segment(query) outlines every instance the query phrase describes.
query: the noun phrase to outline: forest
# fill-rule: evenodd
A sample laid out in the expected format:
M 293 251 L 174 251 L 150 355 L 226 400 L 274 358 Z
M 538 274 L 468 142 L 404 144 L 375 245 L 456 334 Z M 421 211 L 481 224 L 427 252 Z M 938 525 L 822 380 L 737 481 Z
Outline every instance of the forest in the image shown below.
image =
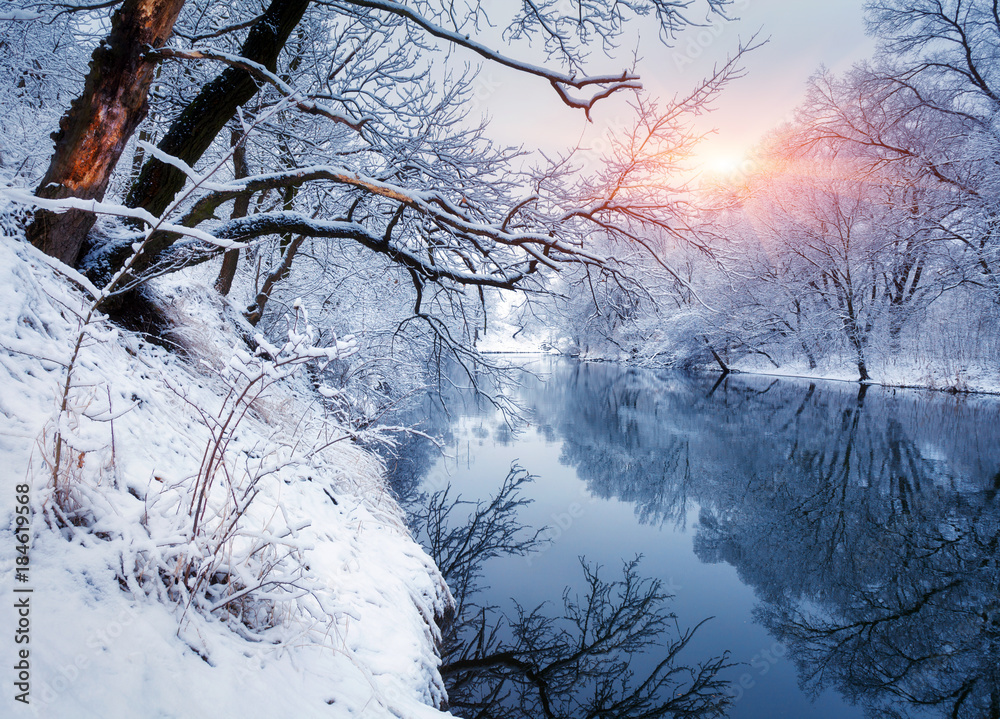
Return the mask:
M 431 357 L 472 357 L 492 318 L 573 355 L 683 366 L 728 365 L 957 389 L 991 387 L 998 291 L 995 207 L 998 15 L 988 2 L 871 3 L 866 22 L 878 42 L 876 56 L 841 75 L 818 69 L 794 118 L 776 128 L 727 172 L 698 169 L 692 118 L 707 111 L 727 84 L 742 79 L 746 55 L 767 41 L 755 35 L 737 43 L 703 82 L 666 100 L 644 93 L 638 66 L 588 57 L 595 43 L 609 51 L 651 25 L 666 40 L 740 9 L 712 0 L 685 10 L 671 3 L 586 4 L 578 11 L 527 3 L 509 16 L 482 4 L 463 9 L 433 4 L 275 2 L 263 10 L 218 4 L 124 5 L 109 19 L 109 7 L 26 4 L 5 14 L 3 166 L 10 199 L 37 209 L 25 228 L 31 243 L 86 275 L 101 292 L 103 310 L 135 329 L 163 325 L 142 295 L 145 279 L 185 270 L 234 300 L 249 324 L 268 330 L 298 297 L 320 327 L 356 334 L 365 348 L 344 376 L 372 408 L 384 407 L 412 387 Z M 563 103 L 589 117 L 608 97 L 628 95 L 633 117 L 614 129 L 597 163 L 571 144 L 555 156 L 493 142 L 476 88 L 477 61 L 513 69 L 541 102 Z M 53 152 L 43 128 L 58 126 Z

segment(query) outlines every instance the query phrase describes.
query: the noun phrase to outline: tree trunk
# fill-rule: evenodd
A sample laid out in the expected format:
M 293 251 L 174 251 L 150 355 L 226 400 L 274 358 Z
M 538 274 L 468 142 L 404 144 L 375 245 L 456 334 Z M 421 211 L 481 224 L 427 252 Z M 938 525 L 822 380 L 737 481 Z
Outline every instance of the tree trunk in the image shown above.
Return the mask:
M 865 383 L 871 380 L 870 376 L 867 370 L 866 362 L 863 356 L 859 356 L 857 362 L 857 367 L 859 375 L 859 382 Z
M 224 253 L 222 267 L 215 283 L 215 288 L 221 295 L 225 296 L 229 295 L 238 265 L 240 249 L 231 249 Z M 231 134 L 231 142 L 233 149 L 234 175 L 235 179 L 241 179 L 250 175 L 246 160 L 246 151 L 242 132 L 234 129 Z M 250 195 L 246 194 L 236 197 L 231 215 L 231 220 L 246 217 L 249 212 Z
M 859 377 L 859 382 L 867 382 L 871 379 L 867 369 L 867 364 L 865 354 L 865 349 L 866 341 L 860 334 L 860 329 L 854 328 L 849 336 L 850 342 L 855 352 L 857 366 Z
M 174 122 L 159 144 L 159 149 L 194 166 L 237 111 L 257 93 L 258 87 L 252 75 L 241 69 L 229 67 L 205 86 Z M 272 0 L 271 4 L 250 30 L 241 50 L 241 56 L 275 71 L 280 52 L 309 5 L 310 0 Z M 186 175 L 172 165 L 150 158 L 143 167 L 126 200 L 126 206 L 146 209 L 159 217 L 186 183 Z M 159 231 L 148 239 L 143 254 L 132 264 L 132 274 L 137 276 L 154 264 L 163 252 L 176 241 L 178 235 Z M 106 256 L 112 272 L 130 256 L 130 248 L 124 244 Z M 128 298 L 119 298 L 118 303 L 127 304 Z M 104 277 L 90 277 L 99 282 Z
M 814 354 L 808 344 L 804 340 L 800 340 L 800 344 L 807 359 L 809 369 L 812 370 L 816 369 L 817 365 L 816 359 Z
M 727 375 L 732 371 L 710 343 L 707 338 L 703 336 L 702 338 L 713 357 L 721 369 L 724 376 Z
M 216 290 L 222 295 L 227 297 L 231 290 L 239 262 L 239 248 L 228 250 L 224 253 L 222 267 L 214 285 Z
M 178 157 L 193 167 L 240 107 L 249 101 L 259 90 L 252 74 L 231 66 L 205 86 L 174 122 L 157 147 L 165 153 Z M 275 71 L 279 54 L 309 5 L 310 0 L 273 0 L 264 15 L 253 25 L 240 51 L 241 56 Z M 126 201 L 127 206 L 144 208 L 159 217 L 186 182 L 186 176 L 173 166 L 152 158 L 144 166 Z
M 48 169 L 36 191 L 37 196 L 47 199 L 75 198 L 102 200 L 111 175 L 127 142 L 148 111 L 147 94 L 157 66 L 145 59 L 144 48 L 162 46 L 169 37 L 185 0 L 126 0 L 113 17 L 110 35 L 94 51 L 83 91 L 60 121 L 59 130 L 53 135 L 55 150 Z M 71 266 L 76 264 L 85 239 L 95 220 L 94 214 L 80 210 L 72 210 L 58 214 L 39 209 L 27 231 L 28 239 L 44 252 Z
M 292 263 L 306 236 L 299 235 L 290 240 L 284 250 L 281 262 L 277 268 L 269 274 L 255 299 L 255 304 L 251 305 L 244 314 L 245 319 L 253 326 L 257 325 L 262 317 L 267 303 L 276 285 L 283 280 L 287 278 L 290 273 Z

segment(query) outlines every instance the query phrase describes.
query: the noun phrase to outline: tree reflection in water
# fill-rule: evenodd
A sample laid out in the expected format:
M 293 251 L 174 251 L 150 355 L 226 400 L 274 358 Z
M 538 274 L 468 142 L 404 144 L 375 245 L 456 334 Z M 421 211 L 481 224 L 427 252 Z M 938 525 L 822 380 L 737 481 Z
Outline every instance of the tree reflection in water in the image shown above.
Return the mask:
M 930 708 L 939 716 L 1000 719 L 1000 553 L 1000 420 L 997 401 L 862 387 L 852 391 L 833 386 L 729 376 L 724 382 L 590 365 L 562 365 L 554 381 L 531 388 L 534 413 L 563 442 L 562 461 L 574 467 L 592 493 L 633 503 L 642 522 L 682 521 L 692 506 L 700 511 L 694 548 L 704 562 L 729 562 L 760 597 L 757 618 L 790 649 L 804 687 L 816 693 L 830 685 L 877 716 L 906 716 L 917 708 Z
M 639 559 L 624 562 L 620 579 L 607 580 L 600 569 L 581 560 L 585 584 L 580 590 L 567 587 L 563 595 L 561 616 L 543 605 L 528 611 L 517 603 L 514 615 L 505 615 L 497 607 L 479 604 L 483 563 L 499 556 L 522 556 L 541 548 L 540 530 L 527 529 L 518 519 L 518 510 L 527 503 L 520 491 L 531 478 L 522 468 L 513 467 L 497 493 L 490 499 L 473 503 L 452 497 L 450 488 L 436 492 L 410 515 L 415 529 L 447 580 L 456 601 L 455 616 L 443 630 L 441 673 L 445 680 L 452 710 L 464 718 L 557 719 L 689 717 L 706 718 L 722 717 L 731 699 L 717 673 L 728 666 L 726 655 L 701 662 L 690 662 L 684 651 L 698 627 L 682 630 L 675 616 L 665 608 L 670 596 L 663 592 L 659 581 L 641 577 L 638 571 Z M 634 656 L 654 650 L 659 656 L 654 668 L 646 675 L 635 675 L 631 667 Z

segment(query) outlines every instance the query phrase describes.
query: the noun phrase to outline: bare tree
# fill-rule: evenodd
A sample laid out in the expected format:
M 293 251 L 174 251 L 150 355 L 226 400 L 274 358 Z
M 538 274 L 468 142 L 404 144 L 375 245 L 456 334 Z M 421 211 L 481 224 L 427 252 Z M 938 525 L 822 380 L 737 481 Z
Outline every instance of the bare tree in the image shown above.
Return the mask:
M 200 89 L 160 142 L 160 150 L 191 165 L 202 156 L 228 121 L 257 93 L 260 85 L 270 85 L 283 94 L 309 93 L 308 84 L 290 74 L 276 74 L 278 56 L 311 4 L 307 1 L 274 0 L 264 14 L 213 32 L 188 37 L 200 41 L 249 25 L 249 33 L 236 54 L 201 46 L 146 52 L 146 46 L 160 47 L 169 35 L 183 2 L 144 11 L 141 6 L 123 5 L 107 42 L 102 44 L 92 64 L 92 79 L 64 123 L 64 134 L 92 138 L 90 151 L 62 139 L 43 187 L 62 186 L 57 195 L 100 199 L 120 153 L 145 111 L 146 93 L 157 61 L 167 58 L 217 62 L 226 69 Z M 470 32 L 486 19 L 484 7 L 474 8 L 466 17 L 457 17 L 433 3 L 420 3 L 413 7 L 376 0 L 313 4 L 314 13 L 329 19 L 345 18 L 379 37 L 397 31 L 396 42 L 413 42 L 426 51 L 433 46 L 459 46 L 481 57 L 549 82 L 564 103 L 589 112 L 595 102 L 613 93 L 640 87 L 637 75 L 629 70 L 609 75 L 592 75 L 582 72 L 587 43 L 598 40 L 611 44 L 622 31 L 620 10 L 590 5 L 579 16 L 565 17 L 554 7 L 540 9 L 527 3 L 512 18 L 508 31 L 511 40 L 543 36 L 549 56 L 568 70 L 549 69 L 491 50 Z M 364 95 L 327 95 L 321 103 L 309 98 L 298 103 L 300 109 L 352 127 L 359 150 L 380 153 L 391 162 L 391 144 L 396 118 L 370 114 L 376 106 L 391 112 L 398 103 L 385 103 L 391 95 L 401 98 L 414 91 L 427 94 L 434 91 L 433 80 L 420 73 L 398 76 L 391 60 L 374 81 L 382 100 L 362 108 Z M 185 172 L 159 155 L 148 159 L 126 202 L 161 215 L 185 181 Z M 653 0 L 633 5 L 631 13 L 654 13 L 665 37 L 693 21 L 672 3 Z M 59 242 L 66 246 L 58 255 L 74 264 L 87 231 L 86 222 L 74 233 L 59 232 Z M 117 65 L 119 74 L 131 77 L 130 89 L 121 95 L 104 97 L 102 87 L 120 85 L 111 68 Z M 166 235 L 134 266 L 138 272 L 158 259 L 157 244 L 168 247 L 171 239 Z M 53 241 L 47 224 L 38 222 L 32 232 L 35 242 L 46 247 Z M 70 181 L 61 167 L 88 167 L 95 177 Z M 115 119 L 115 127 L 96 131 L 88 125 L 87 115 Z M 358 47 L 344 47 L 341 65 L 353 62 Z M 727 3 L 722 0 L 706 0 L 709 10 L 721 13 Z M 274 178 L 267 190 L 289 182 Z M 321 33 L 312 42 L 325 43 Z M 203 13 L 212 3 L 200 3 Z M 293 62 L 283 70 L 294 71 Z M 449 198 L 454 205 L 462 198 Z
M 339 286 L 368 282 L 394 309 L 376 331 L 392 346 L 419 335 L 432 352 L 465 353 L 484 329 L 492 290 L 516 290 L 530 297 L 552 294 L 553 277 L 565 277 L 562 287 L 596 288 L 601 317 L 629 319 L 638 303 L 650 299 L 644 288 L 648 266 L 677 281 L 678 274 L 650 238 L 680 235 L 686 208 L 670 173 L 693 140 L 685 119 L 705 109 L 727 81 L 739 75 L 743 46 L 700 86 L 665 103 L 644 97 L 636 67 L 594 70 L 593 46 L 610 51 L 627 31 L 629 18 L 653 18 L 665 41 L 700 19 L 700 13 L 724 14 L 729 0 L 704 0 L 692 5 L 650 0 L 615 5 L 587 4 L 569 11 L 561 5 L 522 3 L 503 18 L 504 51 L 499 51 L 486 8 L 477 4 L 456 15 L 448 4 L 425 0 L 407 5 L 385 0 L 273 1 L 263 9 L 240 0 L 222 9 L 215 0 L 189 0 L 179 15 L 172 41 L 139 54 L 158 74 L 149 98 L 155 113 L 145 122 L 133 161 L 110 176 L 116 202 L 91 205 L 69 190 L 44 205 L 38 216 L 66 218 L 92 209 L 129 218 L 62 235 L 68 258 L 99 287 L 114 282 L 102 309 L 126 318 L 145 307 L 135 289 L 148 278 L 229 254 L 219 288 L 237 287 L 234 298 L 247 302 L 246 318 L 266 325 L 269 299 L 294 286 L 319 290 L 319 278 Z M 467 58 L 517 71 L 524 82 L 552 89 L 554 99 L 589 116 L 595 104 L 614 94 L 634 93 L 635 122 L 624 129 L 600 168 L 586 176 L 574 154 L 535 159 L 490 141 L 488 127 L 469 115 L 476 70 L 466 65 Z M 36 222 L 33 237 L 45 235 L 45 223 Z
M 175 21 L 183 6 L 185 0 L 126 0 L 115 13 L 110 34 L 94 52 L 83 91 L 60 122 L 60 130 L 55 136 L 56 147 L 48 169 L 36 191 L 39 197 L 47 199 L 76 198 L 102 200 L 113 172 L 129 139 L 148 111 L 147 94 L 157 66 L 146 54 L 147 47 L 158 48 L 169 38 Z M 28 238 L 46 253 L 72 266 L 77 262 L 83 242 L 95 219 L 94 214 L 78 209 L 71 209 L 58 215 L 41 209 L 28 230 Z
M 842 80 L 823 73 L 816 78 L 804 114 L 812 139 L 863 148 L 876 165 L 902 165 L 918 185 L 937 185 L 954 196 L 954 204 L 959 210 L 929 218 L 926 225 L 962 248 L 966 282 L 986 287 L 995 298 L 1000 297 L 997 269 L 998 250 L 994 229 L 1000 208 L 995 201 L 999 176 L 993 161 L 999 144 L 994 119 L 1000 107 L 1000 76 L 997 71 L 1000 53 L 1000 15 L 995 4 L 986 0 L 918 0 L 914 2 L 880 0 L 868 3 L 868 29 L 881 41 L 874 64 L 860 66 Z

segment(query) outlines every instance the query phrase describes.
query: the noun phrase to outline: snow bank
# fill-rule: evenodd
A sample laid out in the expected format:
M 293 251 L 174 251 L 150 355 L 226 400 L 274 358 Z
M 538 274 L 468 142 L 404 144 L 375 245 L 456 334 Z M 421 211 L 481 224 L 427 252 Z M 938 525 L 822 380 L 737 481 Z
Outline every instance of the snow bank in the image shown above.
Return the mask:
M 0 498 L 0 565 L 5 579 L 0 589 L 4 716 L 89 717 L 438 717 L 445 698 L 436 655 L 437 621 L 451 610 L 452 600 L 435 565 L 410 536 L 399 508 L 384 489 L 379 461 L 348 441 L 294 377 L 282 379 L 237 413 L 225 444 L 219 472 L 207 490 L 202 531 L 193 538 L 191 506 L 214 420 L 235 404 L 226 391 L 240 386 L 224 368 L 241 351 L 223 316 L 226 306 L 209 292 L 174 281 L 158 287 L 169 314 L 185 319 L 176 340 L 188 350 L 185 359 L 99 321 L 88 327 L 74 374 L 68 410 L 60 413 L 59 397 L 87 298 L 24 242 L 0 239 L 0 451 L 6 478 Z M 16 583 L 15 486 L 27 482 L 32 513 L 28 582 Z M 30 704 L 18 703 L 12 678 L 18 648 L 30 649 Z M 15 600 L 27 597 L 30 603 L 30 644 L 14 645 Z M 51 470 L 57 433 L 65 439 L 59 493 L 54 490 Z M 264 362 L 241 352 L 247 362 Z

